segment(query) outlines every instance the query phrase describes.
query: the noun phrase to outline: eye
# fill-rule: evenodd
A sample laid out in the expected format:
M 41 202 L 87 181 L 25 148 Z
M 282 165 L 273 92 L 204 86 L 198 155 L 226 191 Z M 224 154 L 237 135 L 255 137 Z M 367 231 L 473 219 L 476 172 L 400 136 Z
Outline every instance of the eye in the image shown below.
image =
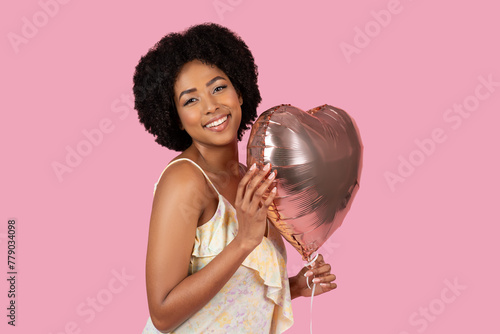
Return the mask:
M 186 106 L 191 103 L 195 101 L 195 98 L 191 98 L 187 100 L 183 105 L 184 106 Z
M 224 89 L 228 86 L 226 85 L 221 85 L 223 86 L 218 86 L 214 89 L 214 93 L 215 93 Z

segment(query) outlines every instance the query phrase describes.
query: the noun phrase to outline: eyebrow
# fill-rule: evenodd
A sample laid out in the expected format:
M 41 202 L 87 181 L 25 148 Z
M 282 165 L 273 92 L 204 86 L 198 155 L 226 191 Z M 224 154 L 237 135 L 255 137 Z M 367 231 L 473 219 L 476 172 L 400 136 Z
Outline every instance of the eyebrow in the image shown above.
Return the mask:
M 206 83 L 206 87 L 210 86 L 211 85 L 218 80 L 226 80 L 226 79 L 220 76 L 217 76 L 215 77 Z M 179 94 L 179 101 L 184 94 L 188 94 L 193 92 L 196 91 L 196 88 L 192 88 L 184 91 Z

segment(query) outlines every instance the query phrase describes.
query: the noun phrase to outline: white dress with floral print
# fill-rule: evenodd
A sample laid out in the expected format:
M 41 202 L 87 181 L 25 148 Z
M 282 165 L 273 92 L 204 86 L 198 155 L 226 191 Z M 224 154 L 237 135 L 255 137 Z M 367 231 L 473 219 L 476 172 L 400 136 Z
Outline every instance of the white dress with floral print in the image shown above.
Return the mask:
M 286 252 L 281 235 L 269 222 L 268 234 L 256 248 L 249 255 L 231 278 L 219 292 L 205 306 L 179 326 L 172 333 L 282 333 L 293 325 L 293 318 L 289 285 L 286 269 Z M 190 262 L 189 274 L 195 273 L 203 268 L 231 242 L 237 234 L 238 225 L 235 208 L 214 188 L 219 197 L 218 210 L 208 222 L 197 228 L 194 246 Z M 155 333 L 161 333 L 154 326 L 149 318 L 142 334 Z M 185 160 L 191 162 L 201 170 L 209 183 L 213 186 L 209 178 L 197 164 L 188 159 L 179 159 L 170 163 L 167 167 L 176 162 Z

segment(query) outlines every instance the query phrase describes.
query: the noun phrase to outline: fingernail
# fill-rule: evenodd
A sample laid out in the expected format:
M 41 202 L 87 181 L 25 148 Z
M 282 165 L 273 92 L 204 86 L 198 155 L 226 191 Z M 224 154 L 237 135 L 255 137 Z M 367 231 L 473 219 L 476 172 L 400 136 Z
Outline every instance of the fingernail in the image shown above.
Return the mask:
M 268 163 L 264 166 L 263 170 L 267 172 L 268 171 L 270 170 L 270 163 Z
M 319 283 L 320 281 L 320 279 L 319 278 L 315 278 L 311 281 L 314 283 Z
M 254 170 L 256 168 L 256 164 L 254 163 L 253 163 L 250 168 L 250 171 Z
M 270 180 L 274 179 L 275 175 L 275 174 L 274 170 L 273 173 L 272 171 L 268 177 L 269 181 Z
M 275 186 L 271 191 L 272 193 L 276 193 L 277 192 L 277 188 Z
M 328 287 L 330 285 L 327 283 L 320 283 L 320 286 L 324 287 Z
M 307 271 L 304 275 L 305 277 L 309 277 L 313 275 L 312 271 Z

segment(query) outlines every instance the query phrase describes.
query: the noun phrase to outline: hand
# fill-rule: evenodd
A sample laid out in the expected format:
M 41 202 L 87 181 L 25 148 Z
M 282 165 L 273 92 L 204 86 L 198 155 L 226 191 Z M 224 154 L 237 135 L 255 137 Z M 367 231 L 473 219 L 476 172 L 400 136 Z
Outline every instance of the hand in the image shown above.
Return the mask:
M 292 299 L 300 296 L 307 297 L 311 297 L 313 284 L 316 283 L 315 296 L 328 292 L 336 288 L 337 284 L 332 282 L 336 279 L 335 275 L 330 273 L 331 267 L 329 264 L 325 263 L 322 255 L 320 254 L 312 266 L 312 269 L 305 267 L 295 276 L 290 278 L 290 288 L 292 296 Z M 307 279 L 304 275 L 310 273 L 309 280 L 310 290 L 307 285 Z
M 241 180 L 238 186 L 235 203 L 238 221 L 238 233 L 234 240 L 240 243 L 246 250 L 251 251 L 260 244 L 264 235 L 266 228 L 266 220 L 268 208 L 274 199 L 276 194 L 276 187 L 270 187 L 276 176 L 276 171 L 269 173 L 271 169 L 270 163 L 266 165 L 260 170 L 253 164 Z

